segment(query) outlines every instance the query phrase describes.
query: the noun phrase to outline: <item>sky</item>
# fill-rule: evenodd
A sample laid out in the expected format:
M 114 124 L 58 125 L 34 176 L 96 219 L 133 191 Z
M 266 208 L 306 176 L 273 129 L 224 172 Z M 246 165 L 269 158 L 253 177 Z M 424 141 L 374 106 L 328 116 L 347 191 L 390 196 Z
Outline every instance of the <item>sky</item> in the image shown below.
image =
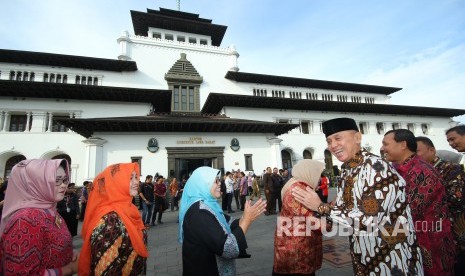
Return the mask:
M 465 0 L 392 0 L 386 1 L 356 0 L 180 0 L 180 11 L 198 14 L 203 18 L 212 19 L 214 24 L 228 26 L 221 47 L 235 46 L 240 55 L 238 63 L 240 71 L 244 72 L 395 87 L 403 89 L 391 95 L 391 104 L 465 109 Z M 124 29 L 134 34 L 129 10 L 145 12 L 147 8 L 156 9 L 160 7 L 177 10 L 177 0 L 8 0 L 0 4 L 0 48 L 117 59 L 118 47 L 116 40 Z M 453 118 L 465 124 L 465 116 Z

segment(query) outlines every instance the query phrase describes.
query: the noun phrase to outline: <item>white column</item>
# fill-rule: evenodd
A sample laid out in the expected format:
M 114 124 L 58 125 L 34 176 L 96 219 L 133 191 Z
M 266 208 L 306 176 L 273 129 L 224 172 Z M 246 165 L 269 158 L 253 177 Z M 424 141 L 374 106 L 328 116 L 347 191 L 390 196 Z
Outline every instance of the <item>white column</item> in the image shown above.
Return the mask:
M 0 111 L 0 131 L 4 130 L 3 129 L 3 127 L 5 119 L 5 113 L 2 111 Z
M 30 131 L 33 132 L 43 132 L 45 131 L 46 121 L 46 112 L 34 112 L 36 111 L 32 112 L 32 123 Z
M 77 172 L 79 168 L 79 164 L 71 164 L 71 168 L 70 172 L 71 170 L 70 182 L 75 183 L 76 183 L 77 186 L 79 186 L 77 180 L 78 180 L 77 177 Z
M 373 126 L 373 123 L 371 122 L 366 122 L 367 130 L 367 134 L 374 134 L 374 132 L 376 132 L 375 128 L 371 127 Z
M 230 71 L 235 71 L 235 72 L 239 71 L 238 62 L 239 54 L 236 49 L 234 44 L 229 47 L 229 51 L 230 59 L 231 66 L 229 70 Z
M 51 132 L 52 131 L 53 121 L 52 123 L 53 117 L 53 115 L 50 111 L 48 114 L 48 122 L 46 127 L 47 131 L 47 132 Z
M 386 132 L 390 130 L 392 130 L 392 122 L 385 122 L 384 126 L 385 126 L 384 132 Z
M 31 112 L 27 112 L 27 117 L 26 126 L 24 132 L 29 132 L 30 130 L 30 126 Z
M 269 161 L 270 167 L 281 167 L 282 161 L 281 151 L 280 144 L 283 140 L 276 137 L 271 137 L 273 138 L 268 138 L 268 142 L 271 146 L 270 149 L 271 154 L 270 158 L 271 158 Z
M 414 131 L 415 132 L 413 132 L 415 136 L 421 136 L 420 131 L 421 133 L 421 126 L 417 123 L 413 123 Z
M 93 179 L 96 175 L 102 171 L 104 167 L 103 160 L 103 146 L 107 141 L 101 138 L 96 137 L 92 137 L 82 141 L 82 142 L 86 144 L 86 164 L 84 164 L 85 168 L 85 175 L 84 179 Z
M 70 118 L 74 118 L 74 112 L 70 112 L 69 115 Z M 72 132 L 72 130 L 70 129 L 68 129 L 67 132 Z
M 313 120 L 312 123 L 313 127 L 312 128 L 312 134 L 320 134 L 322 133 L 321 126 L 322 121 L 320 120 Z
M 6 111 L 4 117 L 2 129 L 2 130 L 0 131 L 5 132 L 9 129 L 8 128 L 10 118 L 10 116 L 9 112 Z
M 120 54 L 118 55 L 118 59 L 121 60 L 131 60 L 131 59 L 128 53 L 129 53 L 128 48 L 129 43 L 128 43 L 130 40 L 128 31 L 124 30 L 121 35 L 117 40 L 118 44 L 119 42 L 120 50 Z
M 314 132 L 314 122 L 313 121 L 309 121 L 309 134 L 313 134 Z

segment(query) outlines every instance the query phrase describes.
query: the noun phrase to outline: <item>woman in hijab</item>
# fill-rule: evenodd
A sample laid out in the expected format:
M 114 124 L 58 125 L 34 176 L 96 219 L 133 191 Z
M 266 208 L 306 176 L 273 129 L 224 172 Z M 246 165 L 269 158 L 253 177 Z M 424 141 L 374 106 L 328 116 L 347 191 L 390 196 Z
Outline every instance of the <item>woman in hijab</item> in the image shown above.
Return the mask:
M 313 230 L 308 234 L 306 228 L 311 227 L 308 223 L 317 220 L 309 220 L 306 218 L 315 216 L 313 211 L 307 209 L 295 200 L 291 193 L 294 187 L 299 187 L 303 189 L 307 187 L 316 188 L 322 172 L 325 166 L 323 162 L 307 159 L 298 162 L 292 169 L 292 177 L 284 186 L 281 192 L 283 206 L 279 217 L 275 234 L 274 258 L 273 275 L 284 275 L 288 274 L 297 275 L 315 275 L 315 271 L 322 267 L 322 234 L 320 230 Z M 319 228 L 318 221 L 313 228 Z M 297 222 L 299 222 L 299 227 L 295 227 Z
M 132 202 L 132 197 L 138 194 L 139 180 L 139 167 L 137 163 L 122 163 L 109 166 L 94 179 L 93 183 L 89 185 L 89 196 L 82 230 L 83 244 L 79 261 L 79 275 L 138 275 L 145 274 L 148 252 L 146 247 L 147 235 L 144 224 L 138 209 Z
M 192 174 L 185 186 L 181 202 L 179 217 L 179 240 L 182 244 L 183 270 L 183 275 L 236 275 L 235 264 L 235 258 L 242 258 L 251 257 L 246 252 L 247 245 L 245 235 L 251 223 L 265 211 L 266 203 L 260 199 L 253 205 L 247 200 L 242 218 L 234 220 L 224 214 L 217 200 L 221 197 L 220 186 L 220 171 L 209 167 L 199 167 Z
M 47 160 L 31 159 L 22 161 L 15 165 L 10 175 L 8 188 L 6 192 L 4 205 L 0 227 L 0 275 L 71 275 L 77 272 L 77 254 L 73 254 L 72 239 L 65 222 L 56 210 L 56 204 L 63 199 L 68 184 L 69 174 L 67 161 L 63 159 Z

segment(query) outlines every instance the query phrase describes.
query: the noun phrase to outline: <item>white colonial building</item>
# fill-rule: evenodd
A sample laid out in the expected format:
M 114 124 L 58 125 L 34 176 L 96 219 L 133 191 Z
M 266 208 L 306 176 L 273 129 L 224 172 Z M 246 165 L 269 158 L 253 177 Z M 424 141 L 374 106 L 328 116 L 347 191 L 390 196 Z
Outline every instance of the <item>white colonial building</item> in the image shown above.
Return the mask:
M 327 152 L 321 122 L 340 116 L 355 118 L 363 135 L 363 145 L 375 153 L 379 152 L 383 133 L 394 128 L 408 128 L 416 134 L 430 137 L 438 149 L 449 149 L 443 132 L 457 123 L 450 118 L 465 114 L 465 110 L 389 105 L 389 95 L 402 89 L 397 88 L 241 72 L 238 65 L 239 54 L 234 46 L 222 47 L 221 43 L 227 28 L 195 14 L 159 8 L 145 12 L 131 11 L 135 35 L 125 31 L 117 39 L 120 53 L 115 60 L 57 54 L 8 50 L 0 50 L 0 177 L 7 177 L 15 163 L 27 158 L 66 158 L 71 162 L 72 181 L 78 183 L 92 178 L 109 164 L 120 162 L 140 162 L 143 175 L 159 173 L 164 175 L 182 177 L 200 165 L 207 165 L 227 171 L 233 169 L 261 172 L 266 167 L 291 168 L 299 159 L 310 158 L 327 161 L 327 168 L 340 164 Z

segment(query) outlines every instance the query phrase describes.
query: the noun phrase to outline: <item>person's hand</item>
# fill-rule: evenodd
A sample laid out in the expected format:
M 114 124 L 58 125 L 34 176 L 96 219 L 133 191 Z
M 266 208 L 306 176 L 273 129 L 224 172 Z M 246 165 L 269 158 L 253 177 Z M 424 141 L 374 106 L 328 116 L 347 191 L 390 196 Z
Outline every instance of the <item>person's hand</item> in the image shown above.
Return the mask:
M 255 220 L 262 214 L 266 211 L 266 201 L 264 201 L 260 198 L 256 203 L 252 205 L 250 200 L 247 200 L 245 206 L 243 215 L 239 222 L 239 225 L 242 229 L 245 235 L 251 223 Z
M 76 217 L 77 221 L 80 217 L 79 214 L 77 214 Z
M 243 215 L 243 219 L 248 220 L 252 222 L 257 219 L 260 215 L 264 213 L 266 209 L 266 202 L 261 199 L 259 199 L 256 203 L 252 205 L 250 200 L 246 201 Z
M 74 262 L 78 260 L 80 252 L 76 250 L 73 250 L 73 253 L 72 262 Z
M 319 206 L 321 203 L 321 201 L 317 193 L 310 188 L 308 186 L 305 190 L 298 187 L 294 187 L 292 190 L 292 195 L 296 201 L 300 203 L 306 207 L 306 208 L 311 210 L 316 211 Z
M 78 272 L 78 268 L 79 252 L 77 251 L 73 251 L 73 254 L 72 261 L 66 265 L 61 268 L 63 276 L 64 275 L 70 275 L 77 274 Z

